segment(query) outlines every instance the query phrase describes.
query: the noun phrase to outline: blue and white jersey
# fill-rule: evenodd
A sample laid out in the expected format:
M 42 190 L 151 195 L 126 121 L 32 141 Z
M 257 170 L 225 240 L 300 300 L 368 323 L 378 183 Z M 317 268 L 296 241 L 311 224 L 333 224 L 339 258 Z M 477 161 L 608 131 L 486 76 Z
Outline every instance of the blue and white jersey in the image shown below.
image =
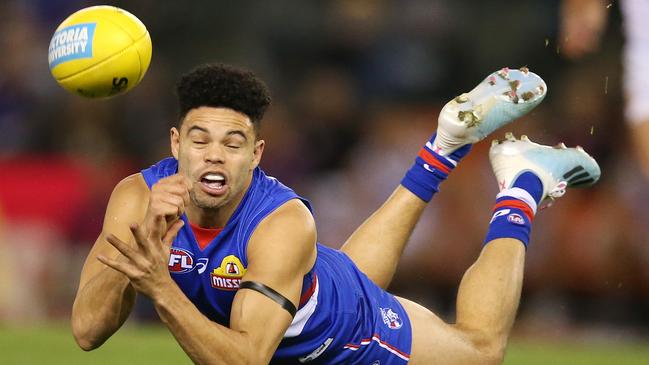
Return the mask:
M 317 260 L 312 269 L 304 278 L 300 303 L 296 314 L 273 358 L 272 363 L 290 364 L 294 363 L 333 364 L 371 363 L 378 360 L 383 364 L 402 364 L 408 361 L 411 342 L 410 324 L 404 310 L 395 298 L 378 287 L 363 274 L 344 253 L 317 243 Z M 207 318 L 225 326 L 229 326 L 231 305 L 247 267 L 247 245 L 254 230 L 263 219 L 283 204 L 292 199 L 299 199 L 311 210 L 310 203 L 274 178 L 266 175 L 260 168 L 255 168 L 251 184 L 240 204 L 216 238 L 201 250 L 185 214 L 181 217 L 185 222 L 172 245 L 169 262 L 169 269 L 173 278 L 185 294 Z M 158 180 L 177 173 L 177 159 L 167 158 L 141 172 L 150 189 Z

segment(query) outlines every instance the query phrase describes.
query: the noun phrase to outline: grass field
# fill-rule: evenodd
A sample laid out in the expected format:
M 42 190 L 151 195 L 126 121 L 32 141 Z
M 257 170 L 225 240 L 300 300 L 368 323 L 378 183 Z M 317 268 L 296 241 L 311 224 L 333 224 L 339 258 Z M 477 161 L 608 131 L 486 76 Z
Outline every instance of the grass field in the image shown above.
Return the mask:
M 99 349 L 88 353 L 82 351 L 75 344 L 68 329 L 64 326 L 48 326 L 24 329 L 0 327 L 0 365 L 22 365 L 41 364 L 56 365 L 97 364 L 177 365 L 191 363 L 168 332 L 163 327 L 133 327 L 123 329 Z M 576 344 L 555 344 L 514 341 L 509 348 L 505 364 L 541 365 L 649 365 L 649 344 L 613 344 L 599 343 L 590 345 Z

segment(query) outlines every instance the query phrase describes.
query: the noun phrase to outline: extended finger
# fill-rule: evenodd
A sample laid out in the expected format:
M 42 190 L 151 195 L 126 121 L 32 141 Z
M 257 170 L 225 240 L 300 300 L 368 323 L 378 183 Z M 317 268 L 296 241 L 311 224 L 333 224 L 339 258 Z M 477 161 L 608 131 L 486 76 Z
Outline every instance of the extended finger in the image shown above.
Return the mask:
M 133 258 L 133 249 L 127 244 L 112 234 L 108 234 L 106 237 L 106 241 L 107 241 L 114 247 L 123 255 L 128 258 L 131 259 Z
M 180 196 L 184 194 L 188 189 L 184 181 L 172 184 L 168 183 L 169 184 L 164 184 L 154 185 L 152 192 L 157 193 L 167 193 L 176 195 Z
M 98 260 L 107 266 L 125 275 L 130 279 L 134 278 L 136 275 L 136 269 L 131 265 L 125 262 L 123 262 L 113 259 L 111 259 L 101 255 L 98 255 L 97 258 Z
M 178 206 L 177 204 L 173 204 L 166 201 L 157 201 L 151 205 L 147 213 L 150 217 L 155 216 L 170 217 L 168 216 L 174 217 L 178 217 L 184 213 L 184 206 Z
M 166 191 L 171 192 L 180 196 L 184 200 L 186 205 L 189 204 L 190 200 L 189 192 L 192 185 L 192 181 L 188 178 L 180 174 L 176 174 L 169 177 L 169 184 L 167 184 L 162 188 Z
M 177 173 L 170 175 L 160 180 L 162 180 L 172 182 L 181 182 L 186 179 L 185 178 L 181 173 Z
M 167 229 L 167 222 L 164 216 L 157 216 L 153 217 L 153 221 L 149 228 L 149 233 L 148 231 L 149 236 L 155 240 L 160 240 L 163 234 Z
M 185 210 L 185 201 L 183 197 L 178 195 L 166 195 L 160 199 L 160 203 L 173 206 L 175 209 L 175 215 L 179 216 L 183 214 Z M 171 212 L 173 208 L 168 207 L 164 210 Z M 171 215 L 170 213 L 166 215 Z
M 185 190 L 181 196 L 182 199 L 185 207 L 190 205 L 190 194 L 188 189 L 186 190 Z
M 157 182 L 153 187 L 157 186 L 161 188 L 167 189 L 171 189 L 177 191 L 185 190 L 189 187 L 188 183 L 188 179 L 183 176 L 179 174 L 175 174 L 162 179 Z
M 130 229 L 139 247 L 140 247 L 147 253 L 151 252 L 148 241 L 146 232 L 145 231 L 141 226 L 135 223 L 133 223 L 129 225 L 129 229 Z
M 162 239 L 163 244 L 167 247 L 171 246 L 174 239 L 178 233 L 180 229 L 184 226 L 184 221 L 179 219 L 171 225 L 171 226 Z
M 192 183 L 190 179 L 186 177 L 183 177 L 184 186 L 184 190 L 182 195 L 186 206 L 190 204 L 190 190 L 192 186 Z

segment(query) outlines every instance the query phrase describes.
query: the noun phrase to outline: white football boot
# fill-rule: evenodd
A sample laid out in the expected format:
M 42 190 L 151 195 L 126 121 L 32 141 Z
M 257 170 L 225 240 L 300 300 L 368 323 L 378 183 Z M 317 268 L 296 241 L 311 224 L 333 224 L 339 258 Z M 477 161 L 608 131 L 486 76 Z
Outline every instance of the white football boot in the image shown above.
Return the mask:
M 494 140 L 490 149 L 489 156 L 493 170 L 499 185 L 500 190 L 511 188 L 517 177 L 526 171 L 530 171 L 540 178 L 543 186 L 542 205 L 549 206 L 553 200 L 564 195 L 567 187 L 588 187 L 597 182 L 601 174 L 600 168 L 595 160 L 579 146 L 575 148 L 568 148 L 562 143 L 552 147 L 538 144 L 530 141 L 527 136 L 523 135 L 517 140 L 512 133 L 507 133 L 503 141 Z
M 471 91 L 458 96 L 446 104 L 441 111 L 438 120 L 437 134 L 431 148 L 440 155 L 448 155 L 462 146 L 480 141 L 497 129 L 522 116 L 531 110 L 543 100 L 547 92 L 547 87 L 544 80 L 524 67 L 518 70 L 505 68 L 493 73 L 486 78 Z

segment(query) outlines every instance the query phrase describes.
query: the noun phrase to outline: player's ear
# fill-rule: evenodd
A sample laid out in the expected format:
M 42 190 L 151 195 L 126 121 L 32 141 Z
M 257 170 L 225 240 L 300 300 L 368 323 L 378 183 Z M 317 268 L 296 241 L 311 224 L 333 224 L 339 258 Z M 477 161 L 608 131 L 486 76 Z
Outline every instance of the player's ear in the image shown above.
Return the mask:
M 178 159 L 179 146 L 180 140 L 179 131 L 176 127 L 172 127 L 170 130 L 170 137 L 171 151 L 174 158 Z
M 253 153 L 253 169 L 257 167 L 259 165 L 261 158 L 262 157 L 265 145 L 265 141 L 260 139 L 260 140 L 255 141 L 255 145 Z

